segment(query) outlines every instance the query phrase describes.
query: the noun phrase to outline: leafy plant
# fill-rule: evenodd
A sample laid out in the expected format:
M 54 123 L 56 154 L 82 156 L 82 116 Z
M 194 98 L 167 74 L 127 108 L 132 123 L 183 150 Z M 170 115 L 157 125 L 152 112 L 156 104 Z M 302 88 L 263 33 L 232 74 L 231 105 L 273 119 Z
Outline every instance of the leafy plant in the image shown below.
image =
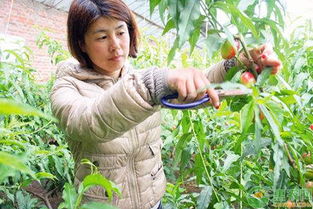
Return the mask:
M 174 29 L 176 33 L 176 39 L 173 44 L 167 60 L 171 61 L 174 57 L 176 50 L 182 48 L 185 44 L 187 40 L 190 45 L 190 53 L 199 44 L 203 47 L 208 47 L 211 56 L 220 48 L 226 37 L 230 43 L 234 43 L 233 33 L 238 33 L 242 34 L 249 39 L 249 44 L 263 42 L 268 39 L 272 39 L 277 43 L 286 44 L 281 32 L 284 27 L 284 7 L 281 1 L 263 1 L 250 0 L 252 1 L 240 0 L 231 1 L 225 0 L 221 1 L 207 0 L 197 0 L 193 1 L 177 0 L 172 1 L 166 0 L 150 0 L 150 11 L 152 14 L 157 6 L 161 18 L 165 26 L 164 33 Z M 261 12 L 261 8 L 266 8 L 266 12 Z M 268 33 L 269 29 L 272 33 Z
M 178 112 L 174 111 L 173 118 L 165 120 L 164 129 L 169 131 L 173 123 L 167 121 L 178 120 L 172 134 L 165 132 L 164 137 L 166 142 L 170 137 L 174 143 L 170 144 L 175 147 L 175 159 L 176 165 L 179 169 L 179 183 L 183 179 L 195 176 L 197 185 L 208 185 L 202 190 L 204 194 L 211 194 L 209 203 L 203 208 L 256 208 L 269 207 L 275 203 L 275 194 L 280 190 L 295 190 L 304 188 L 309 176 L 312 166 L 304 164 L 301 155 L 304 151 L 309 154 L 312 149 L 312 132 L 309 128 L 312 121 L 312 94 L 311 89 L 306 85 L 311 85 L 312 77 L 307 71 L 307 65 L 311 65 L 311 46 L 307 40 L 312 40 L 312 27 L 306 27 L 305 37 L 301 39 L 295 38 L 287 44 L 286 37 L 282 35 L 281 30 L 284 26 L 283 7 L 281 1 L 182 1 L 150 0 L 151 13 L 158 6 L 161 18 L 165 24 L 164 33 L 175 28 L 177 36 L 169 54 L 168 61 L 172 60 L 177 49 L 183 47 L 187 39 L 193 52 L 196 44 L 206 43 L 211 52 L 207 54 L 216 56 L 225 39 L 234 46 L 234 39 L 240 37 L 244 52 L 249 47 L 261 42 L 272 42 L 275 51 L 283 62 L 284 67 L 281 75 L 271 75 L 271 69 L 266 69 L 259 76 L 253 66 L 251 70 L 257 81 L 252 87 L 252 96 L 225 99 L 217 113 L 210 109 Z M 226 78 L 231 82 L 238 82 L 243 71 L 239 67 L 230 70 Z M 224 24 L 219 18 L 219 12 L 223 12 L 230 18 Z M 256 12 L 262 3 L 267 9 L 267 13 L 263 14 Z M 233 27 L 240 36 L 235 36 L 229 31 Z M 203 30 L 203 25 L 208 25 L 207 30 Z M 301 85 L 307 86 L 299 92 Z M 301 49 L 299 53 L 295 53 L 295 49 Z M 308 91 L 304 97 L 302 91 Z M 169 151 L 174 148 L 164 148 Z M 296 77 L 300 82 L 295 82 Z M 294 89 L 292 85 L 298 85 Z M 262 114 L 263 120 L 259 119 Z
M 83 197 L 84 192 L 88 190 L 91 187 L 95 186 L 99 186 L 103 188 L 106 192 L 110 201 L 112 201 L 113 192 L 118 193 L 116 194 L 121 195 L 121 194 L 118 188 L 114 184 L 114 183 L 108 180 L 103 176 L 99 172 L 96 166 L 91 163 L 91 162 L 87 160 L 83 160 L 82 163 L 90 165 L 92 173 L 86 176 L 79 186 L 78 190 L 76 190 L 75 186 L 71 184 L 66 183 L 64 187 L 63 196 L 64 202 L 62 202 L 58 208 L 61 209 L 114 209 L 116 208 L 110 205 L 97 202 L 88 202 L 82 205 L 81 205 Z
M 62 45 L 59 41 L 53 39 L 49 36 L 47 34 L 48 31 L 41 31 L 38 37 L 37 38 L 36 43 L 39 48 L 47 47 L 48 53 L 50 55 L 51 59 L 51 63 L 55 65 L 61 61 L 62 61 L 70 57 L 70 55 L 69 51 L 64 49 Z

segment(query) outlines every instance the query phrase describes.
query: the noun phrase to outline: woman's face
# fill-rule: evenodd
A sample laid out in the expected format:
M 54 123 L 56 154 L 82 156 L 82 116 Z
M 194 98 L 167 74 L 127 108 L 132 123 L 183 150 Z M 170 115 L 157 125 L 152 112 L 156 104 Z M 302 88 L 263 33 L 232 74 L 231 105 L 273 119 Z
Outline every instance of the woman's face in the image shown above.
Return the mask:
M 121 68 L 123 67 L 126 60 L 129 54 L 130 39 L 128 30 L 127 25 L 125 22 L 115 19 L 100 17 L 91 25 L 85 35 L 84 39 L 84 43 L 82 46 L 82 50 L 87 53 L 89 57 L 93 63 L 96 70 L 106 75 L 117 77 L 119 76 Z

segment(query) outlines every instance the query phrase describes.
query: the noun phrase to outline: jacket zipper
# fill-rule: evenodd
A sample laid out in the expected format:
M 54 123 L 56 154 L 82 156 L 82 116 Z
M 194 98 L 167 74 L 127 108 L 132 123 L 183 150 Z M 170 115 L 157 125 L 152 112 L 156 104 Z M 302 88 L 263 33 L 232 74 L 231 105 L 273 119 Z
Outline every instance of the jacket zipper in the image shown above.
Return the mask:
M 137 147 L 137 136 L 134 129 L 130 131 L 132 136 L 131 138 L 134 140 L 130 140 L 132 144 L 132 149 L 133 151 L 130 156 L 129 160 L 130 176 L 129 180 L 131 181 L 129 182 L 130 188 L 130 193 L 131 199 L 135 200 L 134 205 L 134 209 L 139 209 L 138 205 L 139 201 L 139 197 L 138 184 L 136 176 L 134 158 L 134 152 Z
M 130 170 L 129 179 L 130 192 L 130 196 L 134 201 L 134 209 L 139 209 L 138 205 L 140 197 L 139 196 L 138 182 L 136 176 L 134 158 L 134 152 L 139 145 L 138 139 L 135 130 L 132 130 L 130 131 L 131 135 L 131 139 L 134 139 L 129 141 L 131 141 L 132 149 L 133 150 L 129 157 L 129 166 Z M 118 80 L 118 79 L 112 79 L 113 84 L 116 84 Z

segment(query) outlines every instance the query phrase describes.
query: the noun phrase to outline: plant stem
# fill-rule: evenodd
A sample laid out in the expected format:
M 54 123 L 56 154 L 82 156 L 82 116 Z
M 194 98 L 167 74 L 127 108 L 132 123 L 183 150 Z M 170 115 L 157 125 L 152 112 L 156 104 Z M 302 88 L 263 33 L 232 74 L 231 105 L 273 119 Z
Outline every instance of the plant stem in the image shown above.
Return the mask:
M 201 150 L 197 135 L 196 135 L 193 122 L 192 121 L 190 111 L 188 111 L 189 121 L 190 119 L 191 129 L 194 137 L 195 137 L 197 144 L 197 148 L 199 152 L 203 166 L 205 170 L 205 172 L 208 178 L 209 182 L 212 187 L 212 189 L 218 202 L 220 201 L 219 196 L 218 198 L 217 192 L 214 187 L 212 182 L 213 182 L 211 177 L 206 167 L 205 160 L 203 156 L 202 150 Z
M 289 151 L 288 146 L 285 142 L 284 144 L 284 148 L 287 154 L 289 160 L 293 167 L 293 168 L 298 169 L 294 159 L 292 157 Z
M 243 170 L 242 172 L 243 168 L 242 163 L 240 163 L 240 183 L 242 186 L 242 181 L 243 183 L 242 178 Z M 243 192 L 240 188 L 240 199 L 241 197 L 240 204 L 240 209 L 242 209 L 242 200 Z M 241 142 L 241 144 L 240 147 L 241 145 L 240 151 L 240 155 L 242 158 L 242 146 L 243 146 Z
M 256 79 L 257 79 L 258 75 L 258 73 L 256 71 L 254 64 L 254 62 L 247 48 L 244 40 L 241 34 L 237 38 L 240 42 L 243 48 L 244 52 L 245 53 L 247 58 L 248 58 L 250 64 L 250 68 L 252 72 Z
M 33 132 L 29 133 L 29 135 L 32 135 L 44 129 L 53 122 L 52 120 L 50 121 L 46 124 L 40 128 L 36 130 Z
M 237 55 L 236 54 L 235 58 L 239 63 L 239 64 L 245 68 L 246 68 L 246 67 L 243 62 L 239 59 Z
M 26 188 L 24 188 L 25 190 L 26 191 L 32 194 L 41 199 L 45 202 L 45 206 L 46 205 L 48 209 L 53 209 L 50 202 L 48 196 L 49 198 L 50 193 L 47 194 L 43 193 L 45 194 L 40 194 L 35 192 L 30 189 Z
M 216 22 L 217 24 L 218 25 L 222 28 L 224 28 L 224 26 L 220 24 L 214 16 L 214 15 L 211 14 L 209 9 L 210 9 L 211 6 L 212 8 L 212 3 L 208 8 L 208 5 L 207 5 L 201 1 L 200 4 L 206 15 L 209 20 L 211 19 L 209 18 L 212 18 L 215 24 Z M 216 28 L 216 26 L 214 23 L 215 28 Z

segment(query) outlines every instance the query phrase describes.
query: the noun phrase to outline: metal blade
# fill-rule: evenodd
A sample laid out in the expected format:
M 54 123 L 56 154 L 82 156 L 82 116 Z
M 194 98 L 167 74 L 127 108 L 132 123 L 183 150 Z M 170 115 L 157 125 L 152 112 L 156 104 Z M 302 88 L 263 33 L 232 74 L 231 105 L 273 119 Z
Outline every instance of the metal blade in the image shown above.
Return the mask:
M 230 90 L 217 90 L 218 95 L 221 97 L 230 96 L 234 96 L 247 95 L 252 94 L 252 90 L 250 89 L 234 89 Z

